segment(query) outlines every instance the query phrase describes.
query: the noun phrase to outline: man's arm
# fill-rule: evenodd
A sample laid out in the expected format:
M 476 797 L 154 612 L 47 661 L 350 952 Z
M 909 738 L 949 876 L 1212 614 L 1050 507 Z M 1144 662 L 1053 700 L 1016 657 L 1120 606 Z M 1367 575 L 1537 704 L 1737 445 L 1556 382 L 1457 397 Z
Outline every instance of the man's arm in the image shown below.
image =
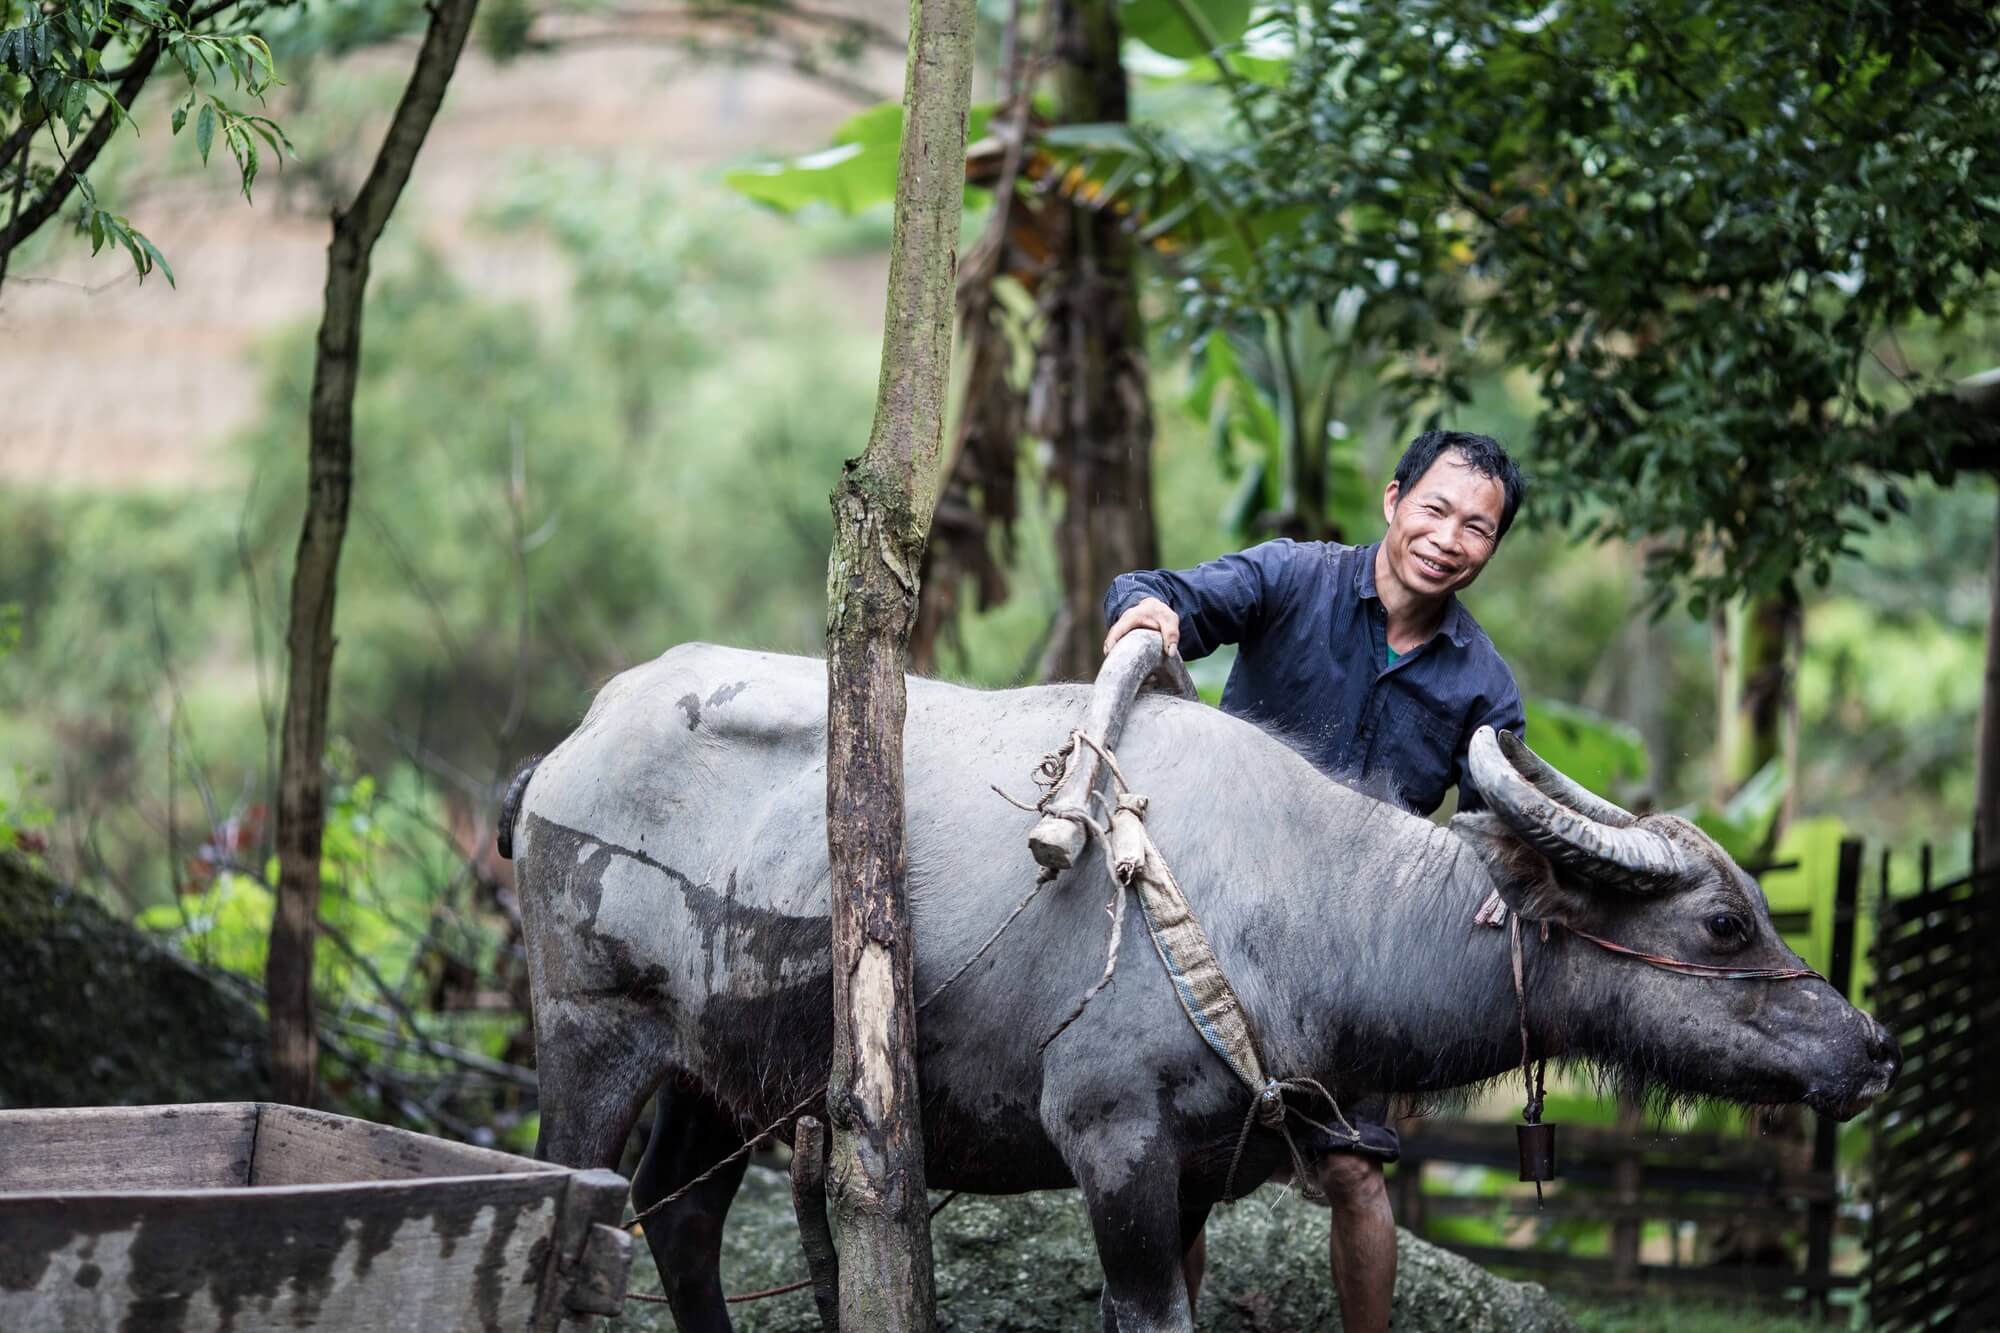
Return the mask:
M 1224 644 L 1240 642 L 1272 604 L 1286 564 L 1301 557 L 1295 543 L 1281 538 L 1183 571 L 1157 570 L 1128 573 L 1115 578 L 1105 598 L 1104 610 L 1108 628 L 1105 651 L 1134 628 L 1154 628 L 1161 633 L 1168 651 L 1193 661 Z

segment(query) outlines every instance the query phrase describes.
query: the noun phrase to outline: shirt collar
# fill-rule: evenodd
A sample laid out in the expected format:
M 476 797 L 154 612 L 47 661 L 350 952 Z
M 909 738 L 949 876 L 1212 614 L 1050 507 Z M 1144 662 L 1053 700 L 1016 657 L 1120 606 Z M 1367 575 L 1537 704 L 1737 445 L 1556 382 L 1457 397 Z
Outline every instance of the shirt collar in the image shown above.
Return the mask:
M 1469 617 L 1465 614 L 1455 594 L 1448 596 L 1439 631 L 1458 647 L 1466 647 L 1470 639 Z M 1358 594 L 1361 598 L 1379 601 L 1374 569 L 1380 542 L 1354 548 L 1360 557 L 1356 573 Z

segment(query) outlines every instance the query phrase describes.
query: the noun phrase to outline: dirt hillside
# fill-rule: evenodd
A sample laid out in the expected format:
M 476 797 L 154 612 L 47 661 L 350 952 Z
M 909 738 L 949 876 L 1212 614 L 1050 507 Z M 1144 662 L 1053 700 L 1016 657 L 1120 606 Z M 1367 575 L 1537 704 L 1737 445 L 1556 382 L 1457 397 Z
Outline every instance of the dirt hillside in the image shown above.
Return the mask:
M 266 168 L 252 205 L 244 202 L 220 146 L 210 170 L 191 174 L 191 134 L 169 139 L 163 109 L 153 106 L 141 165 L 126 173 L 117 203 L 168 255 L 179 283 L 135 282 L 122 255 L 89 256 L 87 245 L 64 237 L 9 273 L 0 304 L 0 483 L 78 488 L 215 486 L 233 484 L 222 445 L 255 409 L 258 381 L 252 353 L 272 331 L 317 317 L 328 227 L 310 182 Z M 808 152 L 862 102 L 779 67 L 707 67 L 671 50 L 592 48 L 527 58 L 504 66 L 468 51 L 399 210 L 397 226 L 414 225 L 449 254 L 461 279 L 502 296 L 537 296 L 559 289 L 561 265 L 548 249 L 467 226 L 499 169 L 525 152 L 572 153 L 653 162 L 710 180 L 747 154 Z M 822 264 L 813 273 L 836 323 L 869 338 L 880 333 L 881 261 L 869 259 Z M 365 81 L 388 88 L 387 107 L 415 49 L 405 43 L 352 58 L 316 75 L 320 98 L 330 82 Z M 360 123 L 336 171 L 357 182 L 386 122 L 386 112 Z M 899 93 L 901 70 L 893 58 L 880 56 L 855 74 L 887 97 Z M 281 100 L 272 113 L 287 124 Z

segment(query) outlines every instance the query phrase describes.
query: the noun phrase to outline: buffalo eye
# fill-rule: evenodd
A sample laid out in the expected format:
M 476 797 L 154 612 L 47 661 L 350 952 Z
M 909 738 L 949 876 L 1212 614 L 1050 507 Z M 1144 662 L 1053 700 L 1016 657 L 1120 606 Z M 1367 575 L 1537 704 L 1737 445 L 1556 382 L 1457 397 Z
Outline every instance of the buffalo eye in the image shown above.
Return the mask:
M 1748 936 L 1748 924 L 1742 916 L 1734 913 L 1718 913 L 1707 918 L 1705 924 L 1708 931 L 1715 940 L 1722 943 L 1739 943 Z

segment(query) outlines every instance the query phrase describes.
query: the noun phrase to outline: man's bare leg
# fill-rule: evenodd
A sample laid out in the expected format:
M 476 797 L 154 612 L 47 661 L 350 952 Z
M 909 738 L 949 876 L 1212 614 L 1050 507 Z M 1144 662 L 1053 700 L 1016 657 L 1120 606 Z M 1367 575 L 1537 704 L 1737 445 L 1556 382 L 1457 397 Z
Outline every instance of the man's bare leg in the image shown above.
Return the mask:
M 1182 1269 L 1191 1309 L 1198 1307 L 1198 1297 L 1205 1273 L 1205 1230 L 1197 1232 L 1192 1242 L 1188 1244 L 1184 1252 Z
M 1333 1281 L 1340 1303 L 1344 1333 L 1388 1333 L 1397 1265 L 1395 1224 L 1380 1160 L 1348 1151 L 1323 1155 L 1317 1165 L 1319 1180 L 1332 1208 L 1329 1254 Z

